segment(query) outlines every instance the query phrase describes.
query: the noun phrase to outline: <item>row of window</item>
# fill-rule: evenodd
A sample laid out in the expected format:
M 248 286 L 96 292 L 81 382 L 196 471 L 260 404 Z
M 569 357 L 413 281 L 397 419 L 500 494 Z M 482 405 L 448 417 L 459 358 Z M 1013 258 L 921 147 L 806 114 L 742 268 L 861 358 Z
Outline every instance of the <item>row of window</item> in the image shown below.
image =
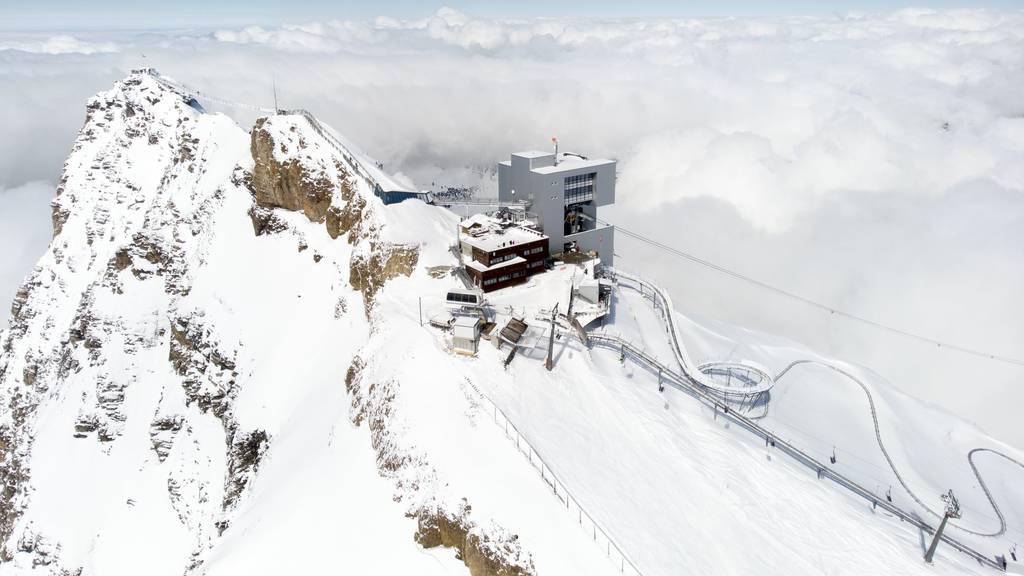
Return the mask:
M 589 173 L 565 177 L 565 189 L 568 190 L 593 185 L 596 179 L 596 172 Z
M 492 257 L 490 260 L 490 265 L 492 265 L 510 260 L 518 256 L 514 253 L 510 253 L 502 256 Z
M 518 256 L 516 253 L 510 253 L 501 256 L 491 257 L 489 262 L 491 266 L 503 262 L 510 260 Z M 541 253 L 545 251 L 544 246 L 537 246 L 533 248 L 522 252 L 522 256 L 527 256 Z
M 484 286 L 489 286 L 501 282 L 505 282 L 517 278 L 522 278 L 526 274 L 524 270 L 520 270 L 509 274 L 504 274 L 500 276 L 493 278 L 486 279 L 482 282 Z
M 470 294 L 455 292 L 449 292 L 447 295 L 447 301 L 455 303 L 464 303 L 477 304 L 478 302 L 476 294 Z
M 571 176 L 565 178 L 564 201 L 566 205 L 589 201 L 593 199 L 596 176 L 596 172 L 586 174 Z

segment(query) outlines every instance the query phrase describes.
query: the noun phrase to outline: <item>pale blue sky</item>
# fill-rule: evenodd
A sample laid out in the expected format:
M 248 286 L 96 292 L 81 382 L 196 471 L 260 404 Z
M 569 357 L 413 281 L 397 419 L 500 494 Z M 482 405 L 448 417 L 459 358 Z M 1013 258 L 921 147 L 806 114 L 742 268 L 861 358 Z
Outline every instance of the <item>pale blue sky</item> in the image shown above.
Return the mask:
M 431 14 L 442 6 L 448 6 L 475 16 L 509 18 L 522 18 L 542 16 L 617 17 L 682 17 L 823 15 L 856 11 L 888 11 L 910 6 L 936 8 L 1024 8 L 1024 0 L 783 0 L 770 2 L 750 0 L 631 0 L 522 0 L 507 2 L 476 0 L 304 0 L 288 2 L 268 0 L 178 0 L 173 2 L 158 0 L 0 0 L 0 29 L 7 29 L 155 28 L 178 27 L 201 28 L 332 19 L 368 19 L 381 15 L 403 18 L 417 18 Z

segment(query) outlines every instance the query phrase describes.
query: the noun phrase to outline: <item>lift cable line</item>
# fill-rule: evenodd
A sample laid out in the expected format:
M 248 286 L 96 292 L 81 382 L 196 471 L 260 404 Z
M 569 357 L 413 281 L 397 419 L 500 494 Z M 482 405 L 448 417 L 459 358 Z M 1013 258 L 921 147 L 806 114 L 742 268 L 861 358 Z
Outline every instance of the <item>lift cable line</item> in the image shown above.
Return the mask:
M 615 225 L 616 231 L 634 239 L 671 254 L 739 280 L 818 309 L 879 329 L 911 339 L 982 358 L 1024 367 L 1024 359 L 1014 358 L 941 341 L 886 324 L 824 304 L 719 265 L 617 225 Z M 599 219 L 600 224 L 610 225 L 611 224 Z

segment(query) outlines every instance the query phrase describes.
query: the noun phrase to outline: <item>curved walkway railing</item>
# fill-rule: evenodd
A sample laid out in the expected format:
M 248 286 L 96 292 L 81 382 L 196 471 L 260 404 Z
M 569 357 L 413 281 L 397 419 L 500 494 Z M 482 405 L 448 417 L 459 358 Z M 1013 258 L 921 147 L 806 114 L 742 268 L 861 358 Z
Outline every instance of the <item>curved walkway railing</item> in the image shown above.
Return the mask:
M 827 362 L 809 359 L 793 361 L 774 377 L 777 382 L 795 367 L 802 365 L 813 364 L 826 367 L 844 376 L 858 385 L 866 395 L 868 401 L 877 444 L 898 482 L 903 488 L 920 507 L 936 518 L 940 518 L 944 515 L 930 508 L 921 498 L 914 493 L 896 467 L 883 441 L 878 420 L 874 399 L 867 385 L 862 381 L 843 369 Z M 994 532 L 981 532 L 964 527 L 956 523 L 950 523 L 951 526 L 969 534 L 985 537 L 997 537 L 1005 534 L 1007 528 L 1004 516 L 992 496 L 976 466 L 973 461 L 973 453 L 980 451 L 987 451 L 992 452 L 1024 468 L 1024 464 L 1019 461 L 1000 452 L 986 448 L 977 448 L 970 451 L 968 455 L 968 460 L 976 477 L 996 515 L 1001 526 Z
M 974 461 L 974 455 L 979 452 L 989 452 L 997 455 L 1024 468 L 1024 463 L 996 450 L 988 448 L 974 448 L 968 452 L 968 461 L 982 489 L 996 513 L 1001 525 L 1000 535 L 1006 531 L 1006 521 L 1000 509 L 996 504 L 990 491 Z
M 927 532 L 934 533 L 935 529 L 911 512 L 907 512 L 887 500 L 878 498 L 872 491 L 831 468 L 824 463 L 750 419 L 740 414 L 717 396 L 707 391 L 703 385 L 684 374 L 679 374 L 631 343 L 617 336 L 599 333 L 588 333 L 588 339 L 592 346 L 601 346 L 629 353 L 635 362 L 661 374 L 667 383 L 675 388 L 687 393 L 709 406 L 733 422 L 753 433 L 798 462 L 814 470 L 822 478 L 828 478 L 878 507 Z M 1001 564 L 969 546 L 944 533 L 941 539 L 955 549 L 990 567 L 1003 571 Z
M 765 391 L 770 388 L 796 366 L 804 364 L 817 364 L 830 368 L 855 382 L 867 396 L 877 443 L 892 472 L 901 486 L 921 508 L 936 518 L 941 518 L 942 514 L 938 513 L 925 503 L 910 487 L 898 470 L 882 439 L 874 399 L 865 383 L 861 381 L 845 370 L 826 362 L 808 359 L 793 362 L 773 377 L 768 375 L 769 383 Z M 618 270 L 612 270 L 612 276 L 618 278 L 624 278 L 648 289 L 661 300 L 664 307 L 663 314 L 670 337 L 670 343 L 686 376 L 691 378 L 695 373 L 703 375 L 703 365 L 698 367 L 698 371 L 686 370 L 686 364 L 692 365 L 680 341 L 673 319 L 674 312 L 669 297 L 659 288 L 650 282 Z M 971 457 L 978 450 L 989 450 L 1024 468 L 1024 464 L 1000 452 L 988 449 L 974 449 L 968 455 L 969 463 L 1000 523 L 999 529 L 994 532 L 979 532 L 951 522 L 951 526 L 968 534 L 984 537 L 997 537 L 1006 533 L 1005 518 L 984 482 Z M 759 373 L 767 371 L 751 364 Z M 694 378 L 699 384 L 707 386 L 706 382 Z M 739 364 L 746 367 L 747 361 Z M 767 406 L 762 416 L 767 415 Z
M 774 385 L 774 380 L 766 368 L 748 361 L 733 361 L 709 364 L 724 364 L 739 366 L 763 376 L 756 385 L 739 388 L 723 385 L 704 373 L 690 357 L 675 324 L 675 311 L 670 298 L 661 288 L 644 279 L 617 269 L 606 268 L 605 273 L 618 283 L 622 279 L 635 283 L 642 288 L 646 287 L 656 299 L 660 300 L 662 309 L 662 317 L 666 324 L 666 329 L 669 336 L 669 344 L 684 375 L 702 386 L 727 396 L 736 395 L 750 396 L 762 394 L 769 391 Z

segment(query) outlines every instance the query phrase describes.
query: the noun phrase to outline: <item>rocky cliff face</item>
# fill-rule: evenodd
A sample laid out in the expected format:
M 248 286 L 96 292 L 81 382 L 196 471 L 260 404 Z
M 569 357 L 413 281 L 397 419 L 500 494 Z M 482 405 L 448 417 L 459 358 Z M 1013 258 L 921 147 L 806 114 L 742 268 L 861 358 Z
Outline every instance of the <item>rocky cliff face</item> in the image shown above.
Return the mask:
M 263 118 L 257 121 L 251 135 L 252 171 L 249 180 L 255 204 L 251 214 L 257 234 L 264 232 L 273 216 L 271 210 L 277 208 L 303 213 L 310 222 L 324 225 L 332 240 L 344 236 L 356 249 L 350 263 L 349 277 L 351 285 L 362 293 L 368 316 L 375 295 L 387 281 L 401 275 L 410 276 L 418 261 L 418 247 L 387 242 L 380 237 L 380 217 L 366 199 L 367 193 L 356 193 L 359 184 L 333 149 L 312 132 L 305 117 L 295 115 Z M 278 224 L 276 230 L 283 230 Z
M 208 414 L 220 421 L 219 449 L 230 464 L 218 474 L 178 465 L 167 473 L 168 502 L 195 531 L 195 542 L 208 541 L 217 517 L 226 513 L 231 502 L 226 498 L 218 513 L 208 495 L 239 482 L 252 466 L 236 465 L 237 444 L 247 442 L 254 432 L 240 429 L 229 400 L 238 375 L 232 368 L 233 349 L 217 342 L 188 298 L 216 234 L 214 224 L 228 197 L 246 193 L 233 182 L 239 159 L 233 152 L 245 136 L 226 118 L 207 115 L 145 74 L 130 76 L 88 102 L 86 123 L 66 164 L 53 208 L 54 240 L 15 302 L 14 322 L 3 343 L 0 382 L 0 438 L 4 438 L 0 474 L 4 482 L 0 526 L 3 557 L 10 562 L 51 567 L 49 571 L 75 573 L 82 569 L 82 535 L 48 529 L 66 513 L 71 521 L 75 512 L 54 507 L 45 477 L 67 462 L 50 462 L 77 450 L 91 468 L 80 471 L 87 499 L 90 487 L 111 481 L 121 472 L 116 456 L 137 438 L 147 437 L 158 462 L 173 458 L 177 441 L 197 441 L 193 419 Z M 161 378 L 161 368 L 171 369 L 179 386 L 173 400 Z M 204 496 L 189 499 L 187 484 Z
M 293 459 L 357 464 L 357 454 L 336 452 L 333 439 L 366 433 L 376 455 L 373 475 L 394 494 L 380 506 L 403 502 L 394 519 L 411 516 L 397 540 L 378 542 L 382 549 L 400 551 L 375 562 L 387 572 L 388 562 L 422 562 L 407 547 L 453 546 L 474 576 L 531 573 L 531 559 L 512 536 L 493 525 L 483 528 L 462 499 L 439 493 L 444 476 L 416 449 L 411 430 L 391 427 L 397 412 L 387 401 L 402 394 L 398 379 L 375 385 L 373 375 L 345 373 L 385 319 L 375 312 L 375 302 L 397 278 L 438 283 L 424 269 L 450 264 L 441 230 L 451 229 L 450 217 L 425 206 L 412 218 L 428 237 L 418 238 L 390 220 L 363 180 L 352 178 L 346 162 L 297 116 L 264 117 L 248 134 L 225 117 L 207 114 L 188 98 L 141 72 L 88 101 L 86 122 L 67 161 L 53 207 L 54 241 L 13 302 L 11 323 L 0 347 L 0 573 L 104 574 L 135 573 L 238 574 L 238 563 L 263 551 L 236 552 L 240 535 L 275 529 L 258 514 L 283 491 L 299 499 L 308 491 L 289 492 Z M 425 260 L 422 249 L 433 243 L 437 249 Z M 361 506 L 366 498 L 355 495 L 349 506 Z M 364 315 L 347 312 L 361 301 Z M 293 537 L 291 531 L 276 533 L 278 541 Z M 296 448 L 293 438 L 305 435 L 309 439 Z M 340 497 L 326 490 L 323 500 Z

